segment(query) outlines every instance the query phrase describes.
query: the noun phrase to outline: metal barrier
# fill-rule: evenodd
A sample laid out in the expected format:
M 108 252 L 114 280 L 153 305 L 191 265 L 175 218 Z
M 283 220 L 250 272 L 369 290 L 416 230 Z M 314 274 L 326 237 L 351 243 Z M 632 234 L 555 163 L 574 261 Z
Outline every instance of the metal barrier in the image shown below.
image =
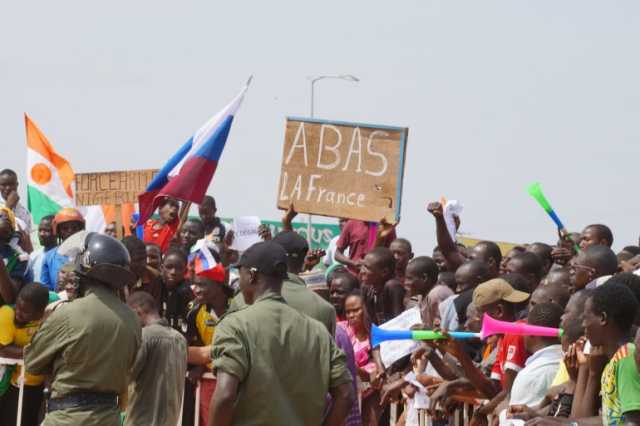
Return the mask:
M 467 402 L 464 402 L 462 407 L 457 409 L 453 414 L 453 426 L 469 426 L 471 409 L 474 407 L 480 407 L 480 400 L 478 404 L 471 404 Z M 428 426 L 430 419 L 430 415 L 426 409 L 418 409 L 418 416 L 419 426 Z M 399 403 L 392 403 L 390 406 L 390 426 L 395 426 L 398 420 L 397 415 L 399 408 Z M 488 424 L 492 425 L 493 416 L 488 416 Z M 405 405 L 405 411 L 407 408 L 406 403 Z
M 13 365 L 22 366 L 19 381 L 19 391 L 16 426 L 21 426 L 22 409 L 24 394 L 24 386 L 25 374 L 24 361 L 21 359 L 6 358 L 0 357 L 0 365 Z M 453 414 L 454 420 L 454 426 L 469 426 L 469 414 L 472 407 L 480 405 L 464 402 L 462 408 L 457 409 Z M 195 394 L 195 403 L 194 426 L 198 426 L 200 418 L 200 399 L 201 381 L 199 380 L 196 387 Z M 390 406 L 390 426 L 395 426 L 398 419 L 399 403 L 392 403 Z M 425 426 L 429 424 L 429 415 L 426 409 L 418 409 L 419 426 Z M 182 426 L 182 416 L 184 408 L 184 392 L 181 405 L 180 415 L 177 426 Z M 207 372 L 202 375 L 202 378 L 211 380 L 216 378 L 212 373 Z M 492 419 L 489 417 L 489 424 L 492 425 Z
M 11 365 L 22 366 L 19 381 L 19 389 L 18 404 L 16 418 L 16 426 L 21 426 L 22 414 L 22 409 L 24 394 L 24 388 L 25 374 L 24 361 L 21 359 L 6 358 L 0 357 L 0 365 Z M 11 383 L 9 386 L 13 386 Z
M 198 426 L 200 417 L 200 391 L 201 387 L 200 385 L 202 381 L 198 380 L 195 393 L 195 401 L 194 426 Z M 213 379 L 217 378 L 211 373 L 207 372 L 202 375 L 202 378 L 207 379 Z M 179 420 L 179 426 L 181 426 L 181 421 L 182 415 Z M 183 409 L 184 407 L 184 393 L 183 395 Z

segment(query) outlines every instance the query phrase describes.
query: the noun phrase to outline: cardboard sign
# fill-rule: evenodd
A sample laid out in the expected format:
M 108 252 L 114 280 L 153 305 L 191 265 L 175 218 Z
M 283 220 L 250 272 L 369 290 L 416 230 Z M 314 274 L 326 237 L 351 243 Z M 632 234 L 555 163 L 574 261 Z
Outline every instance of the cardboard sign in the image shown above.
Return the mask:
M 377 222 L 384 218 L 391 223 L 398 222 L 400 215 L 403 177 L 408 128 L 403 128 L 296 118 L 287 118 L 281 173 L 278 194 L 278 208 L 286 210 L 292 202 L 297 212 L 336 217 L 342 217 Z
M 154 169 L 149 169 L 145 170 L 123 171 L 75 174 L 76 192 L 76 205 L 83 206 L 108 204 L 115 205 L 121 205 L 127 203 L 137 203 L 139 194 L 145 191 L 148 185 L 158 172 L 160 170 Z
M 387 341 L 380 343 L 380 354 L 383 364 L 386 368 L 390 367 L 394 362 L 411 353 L 418 347 L 419 342 L 412 340 L 399 340 L 395 341 Z M 414 325 L 422 323 L 420 312 L 418 308 L 414 307 L 405 311 L 395 318 L 379 326 L 381 329 L 390 330 L 407 330 Z

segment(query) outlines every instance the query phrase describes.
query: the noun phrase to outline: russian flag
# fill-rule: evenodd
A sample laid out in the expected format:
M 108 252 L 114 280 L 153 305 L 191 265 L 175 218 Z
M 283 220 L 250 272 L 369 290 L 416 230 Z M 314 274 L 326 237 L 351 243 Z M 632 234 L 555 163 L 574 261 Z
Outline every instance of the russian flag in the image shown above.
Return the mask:
M 140 215 L 138 224 L 142 224 L 151 217 L 163 197 L 170 197 L 199 204 L 201 203 L 215 172 L 224 147 L 235 115 L 241 104 L 250 82 L 251 77 L 238 95 L 221 111 L 202 126 L 168 161 L 149 185 L 144 193 L 138 195 L 140 210 Z
M 202 244 L 204 245 L 196 252 L 192 254 L 193 258 L 194 271 L 196 275 L 207 278 L 215 282 L 224 282 L 225 274 L 225 270 L 222 264 L 216 262 L 212 254 L 206 244 Z

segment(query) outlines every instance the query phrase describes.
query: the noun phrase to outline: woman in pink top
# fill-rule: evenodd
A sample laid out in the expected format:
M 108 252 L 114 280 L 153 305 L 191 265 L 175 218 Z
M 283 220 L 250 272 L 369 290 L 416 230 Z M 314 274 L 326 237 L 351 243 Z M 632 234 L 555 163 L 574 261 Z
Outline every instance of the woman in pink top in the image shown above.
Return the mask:
M 345 298 L 345 312 L 347 321 L 343 321 L 337 324 L 345 328 L 350 339 L 353 347 L 358 378 L 358 388 L 362 402 L 362 406 L 361 410 L 362 414 L 363 425 L 378 425 L 379 418 L 381 414 L 380 399 L 379 390 L 374 388 L 371 384 L 376 376 L 377 369 L 371 353 L 370 334 L 370 321 L 367 314 L 362 296 L 359 291 L 355 291 Z

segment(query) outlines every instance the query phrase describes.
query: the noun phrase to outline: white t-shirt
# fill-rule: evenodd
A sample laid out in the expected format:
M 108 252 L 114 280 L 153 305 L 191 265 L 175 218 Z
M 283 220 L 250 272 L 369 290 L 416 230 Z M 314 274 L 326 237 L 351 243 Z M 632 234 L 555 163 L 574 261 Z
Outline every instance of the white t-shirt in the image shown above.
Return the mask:
M 525 363 L 525 367 L 517 374 L 512 387 L 509 405 L 526 405 L 530 407 L 536 406 L 543 400 L 557 373 L 559 366 L 563 359 L 563 353 L 561 344 L 555 344 L 539 350 L 529 357 Z M 500 426 L 509 425 L 521 424 L 523 423 L 506 418 L 506 410 L 500 414 Z

